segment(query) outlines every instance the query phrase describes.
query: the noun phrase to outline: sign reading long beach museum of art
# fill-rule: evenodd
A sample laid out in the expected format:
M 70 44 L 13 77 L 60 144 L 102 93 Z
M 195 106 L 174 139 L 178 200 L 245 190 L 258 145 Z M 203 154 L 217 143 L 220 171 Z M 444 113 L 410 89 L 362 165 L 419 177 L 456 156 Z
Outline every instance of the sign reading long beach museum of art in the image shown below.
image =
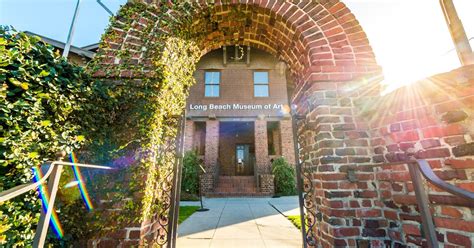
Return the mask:
M 285 105 L 283 104 L 241 104 L 235 103 L 233 104 L 190 104 L 189 107 L 190 110 L 206 111 L 211 110 L 281 110 L 283 109 Z

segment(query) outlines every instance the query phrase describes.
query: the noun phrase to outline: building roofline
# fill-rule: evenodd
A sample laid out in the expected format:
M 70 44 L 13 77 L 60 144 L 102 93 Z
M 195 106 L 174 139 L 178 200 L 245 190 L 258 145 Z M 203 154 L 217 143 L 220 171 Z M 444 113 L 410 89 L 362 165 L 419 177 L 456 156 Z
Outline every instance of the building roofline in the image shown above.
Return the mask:
M 89 51 L 91 51 L 95 49 L 98 49 L 99 48 L 99 44 L 101 43 L 95 43 L 85 46 L 81 47 L 81 49 Z
M 43 36 L 29 31 L 24 31 L 27 35 L 34 36 L 38 36 L 42 41 L 60 49 L 64 49 L 65 47 L 65 43 L 60 41 Z M 70 51 L 81 56 L 83 56 L 91 59 L 94 57 L 95 53 L 91 51 L 81 48 L 75 46 L 71 46 Z

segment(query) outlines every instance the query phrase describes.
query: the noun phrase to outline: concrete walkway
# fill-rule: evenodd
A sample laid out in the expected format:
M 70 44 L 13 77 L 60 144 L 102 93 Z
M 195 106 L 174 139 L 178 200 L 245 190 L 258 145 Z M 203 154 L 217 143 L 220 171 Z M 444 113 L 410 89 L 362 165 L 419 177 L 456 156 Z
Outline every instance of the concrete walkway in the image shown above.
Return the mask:
M 177 248 L 220 247 L 226 248 L 235 247 L 243 248 L 246 247 L 302 247 L 301 232 L 289 221 L 281 214 L 272 207 L 272 205 L 286 215 L 299 215 L 298 197 L 292 197 L 270 198 L 212 198 L 203 200 L 205 207 L 211 209 L 206 212 L 196 212 L 185 221 L 178 226 L 178 235 Z M 199 205 L 199 202 L 182 202 L 181 205 Z

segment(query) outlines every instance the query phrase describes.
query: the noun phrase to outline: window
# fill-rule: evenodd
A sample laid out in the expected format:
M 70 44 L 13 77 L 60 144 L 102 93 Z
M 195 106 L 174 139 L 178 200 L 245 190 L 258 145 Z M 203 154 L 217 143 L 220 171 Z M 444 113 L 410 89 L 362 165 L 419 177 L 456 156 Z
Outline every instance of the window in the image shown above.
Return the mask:
M 268 97 L 269 95 L 269 87 L 268 72 L 257 71 L 259 72 L 254 72 L 254 96 L 257 97 Z
M 205 97 L 219 97 L 220 77 L 220 72 L 216 71 L 206 71 L 205 74 Z

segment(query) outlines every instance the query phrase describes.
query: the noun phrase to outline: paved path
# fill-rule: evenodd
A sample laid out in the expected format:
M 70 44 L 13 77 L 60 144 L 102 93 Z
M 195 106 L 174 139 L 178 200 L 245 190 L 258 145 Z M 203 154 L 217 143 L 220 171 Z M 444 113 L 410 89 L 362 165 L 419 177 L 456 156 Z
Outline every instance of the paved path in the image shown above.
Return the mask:
M 211 209 L 206 212 L 197 212 L 178 226 L 178 233 L 177 248 L 188 248 L 213 247 L 224 248 L 237 247 L 241 248 L 254 247 L 302 247 L 301 233 L 296 227 L 281 214 L 272 207 L 270 203 L 286 215 L 295 215 L 299 214 L 298 201 L 297 197 L 293 197 L 270 198 L 215 198 L 205 199 L 204 203 L 205 207 Z M 199 205 L 195 202 L 182 202 L 181 205 Z

